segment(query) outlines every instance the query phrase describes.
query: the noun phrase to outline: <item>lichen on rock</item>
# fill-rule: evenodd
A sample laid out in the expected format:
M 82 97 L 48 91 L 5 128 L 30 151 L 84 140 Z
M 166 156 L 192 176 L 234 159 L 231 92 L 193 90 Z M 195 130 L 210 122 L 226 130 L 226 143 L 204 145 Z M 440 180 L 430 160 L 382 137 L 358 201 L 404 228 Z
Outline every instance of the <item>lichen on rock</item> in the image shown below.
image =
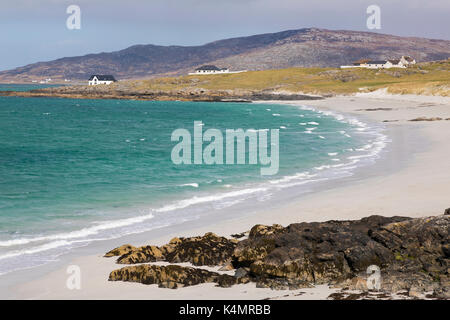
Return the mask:
M 148 284 L 153 283 L 165 287 L 173 288 L 207 282 L 215 282 L 220 286 L 227 287 L 240 283 L 255 282 L 258 287 L 269 287 L 273 289 L 290 289 L 306 287 L 319 284 L 328 284 L 336 287 L 354 290 L 367 290 L 367 268 L 373 264 L 381 269 L 381 291 L 386 292 L 405 292 L 413 298 L 430 291 L 433 298 L 450 298 L 450 244 L 449 235 L 450 215 L 444 215 L 424 218 L 390 217 L 374 216 L 352 221 L 333 221 L 306 223 L 295 223 L 285 227 L 278 225 L 269 226 L 257 225 L 250 230 L 248 238 L 241 241 L 232 240 L 209 233 L 200 237 L 176 238 L 162 247 L 148 246 L 137 248 L 126 245 L 110 251 L 107 256 L 122 254 L 117 263 L 143 263 L 163 260 L 170 263 L 189 262 L 195 266 L 222 266 L 221 271 L 236 269 L 235 276 L 208 271 L 201 269 L 171 265 L 167 266 L 141 265 L 122 268 L 111 273 L 110 280 L 134 281 Z

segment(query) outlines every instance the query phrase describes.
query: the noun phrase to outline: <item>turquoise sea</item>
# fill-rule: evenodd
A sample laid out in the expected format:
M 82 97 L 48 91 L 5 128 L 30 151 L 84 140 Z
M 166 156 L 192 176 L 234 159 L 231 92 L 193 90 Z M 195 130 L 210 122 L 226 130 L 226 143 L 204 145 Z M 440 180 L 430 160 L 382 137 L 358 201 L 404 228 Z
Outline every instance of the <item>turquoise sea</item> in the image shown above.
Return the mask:
M 356 167 L 374 159 L 386 142 L 381 128 L 341 115 L 315 110 L 306 106 L 249 103 L 163 102 L 119 100 L 82 100 L 51 98 L 0 97 L 0 274 L 23 268 L 33 267 L 53 260 L 73 248 L 99 241 L 150 230 L 208 216 L 220 217 L 221 212 L 242 203 L 271 201 L 277 193 L 290 188 L 300 188 L 313 181 L 324 181 L 350 174 Z M 174 165 L 171 160 L 171 152 L 176 143 L 171 141 L 171 134 L 175 129 L 184 128 L 192 133 L 194 121 L 203 121 L 203 130 L 215 128 L 225 132 L 225 129 L 280 129 L 280 170 L 275 176 L 260 176 L 260 165 Z
M 37 84 L 33 83 L 29 84 L 12 84 L 14 83 L 8 84 L 1 84 L 0 82 L 0 91 L 31 91 L 31 90 L 47 88 L 54 87 L 58 87 L 62 85 L 50 84 Z

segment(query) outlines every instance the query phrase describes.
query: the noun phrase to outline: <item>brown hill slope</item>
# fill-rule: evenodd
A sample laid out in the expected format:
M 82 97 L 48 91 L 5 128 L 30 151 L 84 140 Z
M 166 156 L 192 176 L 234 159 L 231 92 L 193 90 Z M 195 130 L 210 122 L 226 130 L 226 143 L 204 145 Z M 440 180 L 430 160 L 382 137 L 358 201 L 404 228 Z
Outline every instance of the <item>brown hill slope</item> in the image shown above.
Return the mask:
M 53 61 L 36 63 L 11 70 L 0 72 L 0 81 L 26 81 L 45 78 L 86 80 L 92 73 L 114 74 L 118 79 L 141 78 L 164 75 L 177 75 L 185 73 L 202 64 L 211 63 L 236 69 L 261 70 L 294 67 L 334 67 L 363 58 L 382 59 L 404 55 L 411 55 L 419 61 L 425 61 L 445 59 L 450 55 L 450 41 L 403 37 L 366 32 L 348 31 L 336 31 L 321 29 L 310 28 L 222 40 L 199 46 L 171 46 L 137 45 L 116 52 L 93 54 L 83 56 L 63 58 Z

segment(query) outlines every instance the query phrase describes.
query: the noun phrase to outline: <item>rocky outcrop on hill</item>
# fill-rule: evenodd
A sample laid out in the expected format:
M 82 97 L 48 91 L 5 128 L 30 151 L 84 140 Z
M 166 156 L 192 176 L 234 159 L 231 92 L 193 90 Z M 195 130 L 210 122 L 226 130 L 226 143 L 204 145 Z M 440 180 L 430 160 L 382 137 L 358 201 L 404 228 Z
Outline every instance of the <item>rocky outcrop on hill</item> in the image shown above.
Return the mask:
M 139 263 L 153 261 L 160 259 L 171 263 L 180 262 L 190 262 L 195 265 L 225 265 L 224 270 L 236 269 L 234 277 L 204 270 L 172 266 L 158 267 L 150 265 L 131 266 L 112 272 L 109 279 L 154 284 L 171 288 L 207 282 L 215 282 L 220 286 L 230 286 L 238 283 L 255 282 L 258 287 L 269 287 L 273 289 L 289 289 L 302 288 L 320 284 L 326 284 L 345 289 L 368 291 L 367 272 L 369 266 L 375 265 L 381 272 L 381 290 L 388 293 L 406 291 L 412 298 L 426 293 L 435 298 L 450 298 L 450 241 L 449 234 L 450 216 L 447 209 L 446 214 L 441 216 L 422 218 L 390 217 L 373 216 L 353 221 L 333 221 L 310 223 L 295 223 L 285 227 L 278 225 L 269 226 L 257 225 L 250 230 L 248 238 L 241 241 L 225 239 L 209 233 L 201 237 L 175 239 L 159 249 L 163 254 L 154 259 L 155 253 L 148 254 L 147 247 L 143 247 L 132 250 L 119 257 L 118 263 Z M 124 252 L 124 248 L 120 247 L 110 252 Z

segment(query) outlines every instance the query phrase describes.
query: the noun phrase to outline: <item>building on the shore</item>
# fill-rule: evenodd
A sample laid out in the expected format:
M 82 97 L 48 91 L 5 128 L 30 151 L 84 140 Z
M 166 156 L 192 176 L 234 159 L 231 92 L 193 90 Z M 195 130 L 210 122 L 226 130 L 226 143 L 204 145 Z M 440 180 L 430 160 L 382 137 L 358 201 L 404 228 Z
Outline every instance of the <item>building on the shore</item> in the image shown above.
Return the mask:
M 217 66 L 211 65 L 205 65 L 198 68 L 196 68 L 194 74 L 212 74 L 225 73 L 229 73 L 229 69 L 227 68 L 218 68 Z
M 218 68 L 217 66 L 213 65 L 205 65 L 195 69 L 195 72 L 189 73 L 189 75 L 204 75 L 219 74 L 238 73 L 245 72 L 248 70 L 234 71 L 230 71 L 229 68 Z
M 88 83 L 90 85 L 97 85 L 104 84 L 108 85 L 114 82 L 116 82 L 116 79 L 111 75 L 93 75 L 89 78 Z
M 407 56 L 403 56 L 399 59 L 375 60 L 366 59 L 362 59 L 353 63 L 352 65 L 347 65 L 341 66 L 342 69 L 347 68 L 356 68 L 379 69 L 402 68 L 407 68 L 408 66 L 416 64 L 416 60 L 411 57 Z
M 40 84 L 46 84 L 52 81 L 52 79 L 51 78 L 47 78 L 47 79 L 39 81 Z

